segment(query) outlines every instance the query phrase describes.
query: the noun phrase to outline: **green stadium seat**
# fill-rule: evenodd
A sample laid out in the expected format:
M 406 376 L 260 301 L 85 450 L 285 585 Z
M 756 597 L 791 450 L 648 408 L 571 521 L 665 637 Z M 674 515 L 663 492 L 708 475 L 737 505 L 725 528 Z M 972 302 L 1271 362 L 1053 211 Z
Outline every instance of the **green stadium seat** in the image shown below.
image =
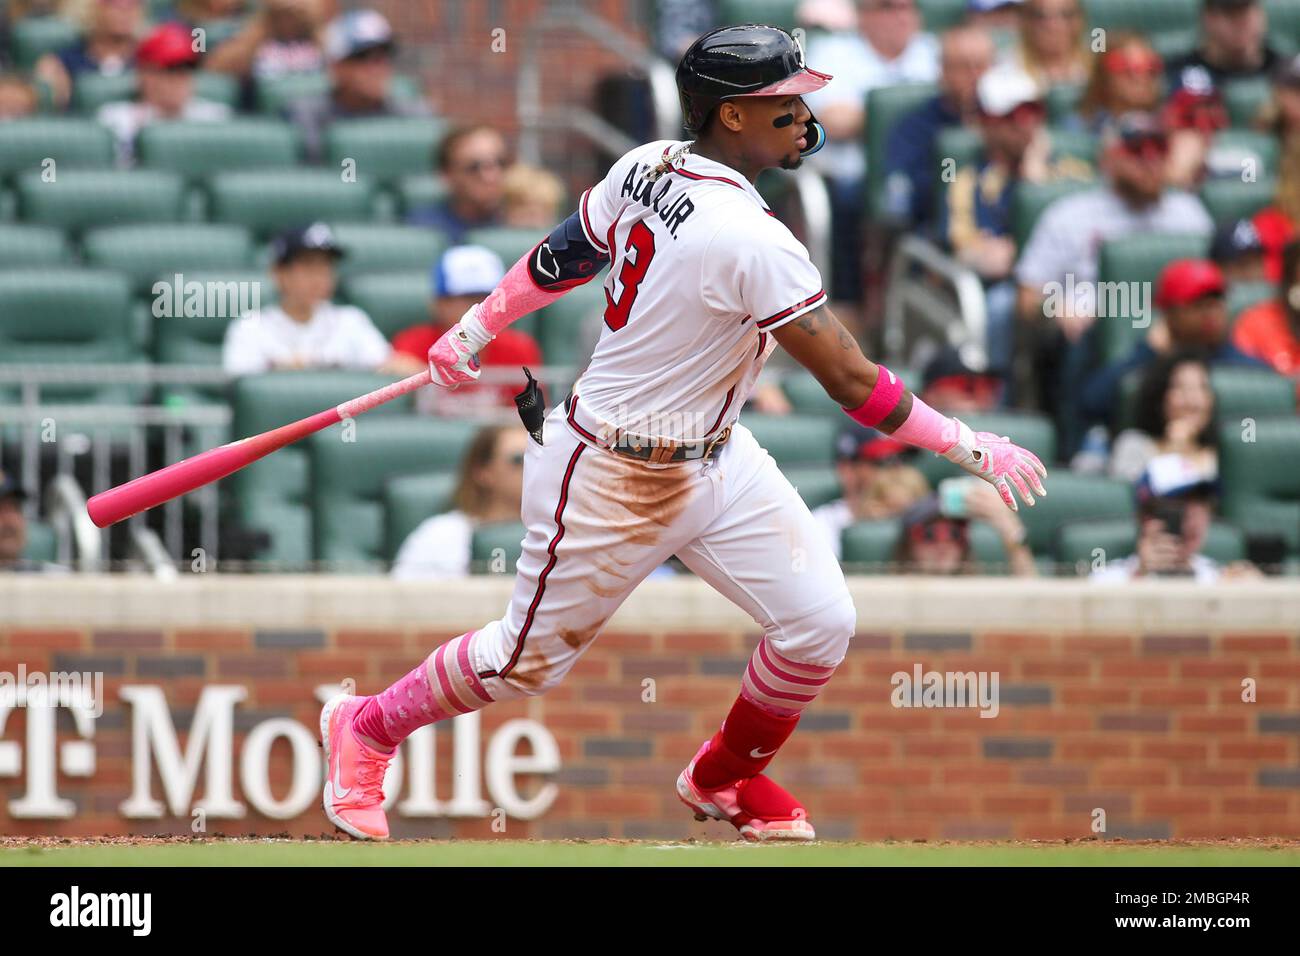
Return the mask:
M 420 416 L 392 416 L 357 422 L 356 442 L 343 442 L 335 432 L 318 433 L 308 441 L 312 466 L 312 506 L 315 534 L 315 557 L 335 568 L 360 569 L 385 560 L 387 548 L 384 500 L 386 482 L 401 474 L 454 473 L 480 425 L 474 421 Z
M 1192 52 L 1197 46 L 1199 39 L 1199 28 L 1195 26 L 1185 28 L 1165 31 L 1148 37 L 1154 50 L 1166 62 L 1179 58 Z
M 1055 428 L 1050 418 L 1040 413 L 1022 412 L 984 412 L 980 413 L 965 413 L 960 417 L 975 431 L 988 431 L 1011 437 L 1016 443 L 1035 453 L 1050 470 L 1055 460 L 1057 446 Z M 943 457 L 926 452 L 919 454 L 914 463 L 934 488 L 945 478 L 962 476 L 967 473 Z
M 1097 166 L 1100 141 L 1096 135 L 1086 131 L 1056 129 L 1051 131 L 1050 136 L 1054 153 L 1063 158 L 1071 158 L 1083 161 L 1095 170 Z
M 471 541 L 471 571 L 476 574 L 514 574 L 527 530 L 521 522 L 498 522 L 479 526 L 475 529 Z
M 402 213 L 409 214 L 415 210 L 425 208 L 443 200 L 448 195 L 448 187 L 443 177 L 426 172 L 418 174 L 400 177 L 393 187 Z
M 890 570 L 901 531 L 901 523 L 895 519 L 882 519 L 855 523 L 844 530 L 841 537 L 842 549 L 842 562 L 848 569 L 879 573 Z
M 249 232 L 240 226 L 205 224 L 139 224 L 96 228 L 88 231 L 81 242 L 87 265 L 116 270 L 128 276 L 137 295 L 148 295 L 160 277 L 192 271 L 237 270 L 252 266 L 253 246 Z
M 718 5 L 718 15 L 717 20 L 719 24 L 761 23 L 774 25 L 789 30 L 799 26 L 796 16 L 797 0 L 722 0 Z
M 228 17 L 215 19 L 206 19 L 199 22 L 198 27 L 205 31 L 207 50 L 212 51 L 245 28 L 248 21 L 248 17 Z M 155 2 L 164 4 L 168 7 L 172 7 L 172 0 L 155 0 Z M 199 71 L 198 78 L 207 75 L 224 75 L 214 74 L 209 71 Z
M 266 307 L 278 301 L 277 290 L 270 276 L 254 269 L 222 270 L 217 271 L 194 270 L 183 273 L 185 285 L 205 290 L 204 308 L 200 315 L 189 314 L 162 316 L 154 319 L 153 345 L 156 361 L 168 364 L 220 365 L 223 340 L 229 323 L 239 316 L 240 286 L 250 291 L 247 297 L 256 296 L 257 306 Z M 212 309 L 207 301 L 207 292 L 211 288 L 213 297 Z M 172 277 L 160 274 L 159 280 L 170 284 Z M 182 303 L 187 294 L 182 289 Z
M 300 441 L 246 467 L 222 482 L 234 505 L 233 513 L 245 527 L 264 531 L 271 537 L 269 545 L 257 559 L 301 566 L 313 560 L 312 545 L 310 459 L 307 444 Z M 232 435 L 243 438 L 298 420 L 389 383 L 392 378 L 363 372 L 310 370 L 242 377 L 231 386 Z M 381 405 L 366 414 L 364 426 L 358 421 L 357 428 L 373 426 L 375 417 L 386 417 L 411 411 L 412 401 L 410 395 Z M 366 453 L 365 444 L 352 448 L 354 463 L 362 462 Z M 342 444 L 342 428 L 334 426 L 327 434 Z
M 1268 21 L 1268 41 L 1278 48 L 1281 53 L 1300 53 L 1300 6 L 1293 0 L 1264 0 Z
M 1134 508 L 1133 489 L 1127 482 L 1101 477 L 1075 474 L 1063 469 L 1054 470 L 1045 484 L 1049 493 L 1031 508 L 1021 506 L 1019 516 L 1026 527 L 1028 544 L 1036 555 L 1049 556 L 1057 553 L 1059 536 L 1063 527 L 1078 522 L 1121 518 L 1131 522 Z
M 1287 377 L 1270 370 L 1237 365 L 1219 365 L 1211 369 L 1211 383 L 1216 399 L 1216 411 L 1220 420 L 1240 422 L 1244 417 L 1257 419 L 1273 416 L 1293 416 L 1296 411 L 1296 396 L 1295 383 Z
M 965 20 L 969 0 L 918 0 L 917 5 L 922 17 L 924 29 L 929 32 L 936 33 L 961 24 Z
M 46 563 L 56 563 L 58 559 L 58 539 L 53 527 L 47 523 L 40 521 L 29 521 L 27 525 L 27 538 L 21 558 L 29 562 Z
M 1228 225 L 1240 219 L 1252 217 L 1258 211 L 1271 203 L 1276 193 L 1277 183 L 1272 177 L 1261 176 L 1257 182 L 1244 182 L 1237 178 L 1215 179 L 1204 182 L 1199 191 L 1200 198 L 1217 225 Z
M 532 228 L 489 227 L 468 230 L 465 242 L 484 246 L 496 252 L 508 269 L 542 240 L 545 236 L 543 230 Z
M 844 415 L 842 407 L 828 396 L 824 388 L 811 373 L 801 368 L 782 376 L 781 387 L 793 410 L 798 413 L 826 417 L 836 421 L 842 427 L 848 424 L 848 419 L 839 417 Z M 903 377 L 904 382 L 909 378 Z
M 362 176 L 355 182 L 342 182 L 336 172 L 304 169 L 226 172 L 215 175 L 209 182 L 210 209 L 212 221 L 244 225 L 262 237 L 320 220 L 335 223 L 369 221 L 375 193 L 373 182 Z
M 1084 0 L 1084 5 L 1090 24 L 1103 27 L 1108 30 L 1125 29 L 1148 35 L 1181 30 L 1199 22 L 1200 0 L 1144 0 L 1140 4 L 1129 0 Z
M 154 223 L 177 222 L 183 219 L 184 184 L 176 174 L 158 171 L 104 171 L 74 170 L 59 173 L 56 183 L 44 182 L 40 173 L 27 173 L 17 178 L 19 216 L 24 221 L 56 226 L 75 233 L 94 227 L 132 223 Z
M 603 314 L 606 307 L 603 286 L 603 276 L 598 275 L 588 282 L 575 288 L 535 315 L 535 333 L 547 365 L 568 366 L 582 366 L 588 361 L 603 326 Z
M 41 172 L 46 159 L 54 159 L 57 176 L 70 169 L 109 169 L 114 163 L 114 145 L 110 131 L 91 120 L 41 117 L 5 121 L 0 139 L 0 178 L 15 176 L 22 173 Z
M 428 117 L 393 117 L 339 121 L 330 125 L 325 134 L 326 164 L 337 170 L 347 158 L 355 162 L 357 172 L 384 182 L 400 180 L 403 176 L 426 174 L 434 166 L 433 152 L 447 129 L 444 120 Z
M 1227 303 L 1230 317 L 1234 321 L 1244 311 L 1254 306 L 1275 298 L 1277 294 L 1277 288 L 1275 283 L 1265 280 L 1250 282 L 1241 281 L 1230 283 L 1228 288 Z
M 1085 87 L 1081 84 L 1058 84 L 1049 88 L 1045 97 L 1045 103 L 1047 110 L 1049 123 L 1054 125 L 1063 123 L 1077 111 Z
M 979 130 L 961 126 L 941 129 L 936 139 L 935 155 L 941 159 L 935 174 L 939 181 L 943 182 L 944 161 L 953 159 L 955 170 L 977 164 L 982 148 L 982 137 Z
M 98 270 L 63 268 L 0 270 L 0 356 L 8 363 L 117 363 L 139 360 L 132 333 L 129 283 L 123 275 Z M 41 396 L 44 401 L 67 402 L 130 402 L 140 399 L 141 389 L 127 386 L 101 386 L 89 383 L 42 386 Z
M 1271 102 L 1272 95 L 1270 81 L 1266 78 L 1253 78 L 1227 81 L 1222 88 L 1222 95 L 1232 126 L 1245 128 L 1253 126 L 1266 106 Z
M 1255 130 L 1228 128 L 1218 132 L 1213 138 L 1213 149 L 1236 153 L 1244 159 L 1257 158 L 1259 161 L 1250 172 L 1254 175 L 1262 179 L 1276 175 L 1280 151 L 1279 141 L 1275 136 Z M 1240 171 L 1246 172 L 1248 168 L 1243 166 Z
M 12 20 L 9 25 L 9 47 L 15 66 L 22 71 L 30 71 L 40 57 L 47 53 L 55 53 L 76 43 L 80 35 L 80 29 L 73 20 L 55 16 L 28 16 Z
M 1300 420 L 1293 416 L 1257 419 L 1248 429 L 1239 421 L 1226 421 L 1221 425 L 1219 435 L 1220 473 L 1223 515 L 1248 533 L 1277 534 L 1283 537 L 1292 556 L 1300 555 Z
M 94 72 L 84 72 L 73 77 L 70 110 L 78 114 L 93 118 L 100 107 L 107 103 L 132 99 L 136 93 L 137 79 L 133 70 L 114 74 L 102 74 Z
M 332 225 L 336 238 L 347 254 L 339 262 L 339 274 L 346 277 L 369 273 L 388 273 L 424 270 L 427 284 L 429 272 L 445 249 L 446 243 L 442 236 L 432 230 L 407 225 L 360 223 L 337 223 Z
M 904 84 L 874 89 L 867 96 L 864 148 L 867 156 L 867 189 L 866 200 L 868 217 L 873 220 L 878 219 L 884 214 L 884 156 L 889 133 L 904 115 L 917 109 L 937 93 L 937 87 L 932 84 Z
M 759 445 L 763 447 L 781 467 L 817 465 L 828 466 L 834 463 L 834 443 L 837 432 L 837 423 L 820 416 L 744 414 L 740 420 L 753 434 Z
M 148 168 L 171 170 L 190 179 L 205 177 L 232 169 L 244 171 L 261 168 L 286 168 L 298 163 L 301 151 L 297 131 L 286 122 L 257 118 L 240 118 L 222 122 L 174 122 L 152 124 L 141 131 L 138 150 L 140 166 Z
M 430 278 L 428 270 L 398 272 L 352 276 L 342 282 L 342 298 L 365 312 L 384 335 L 390 339 L 398 333 L 412 326 L 430 322 Z
M 1023 248 L 1028 240 L 1038 219 L 1046 208 L 1059 199 L 1072 194 L 1096 187 L 1096 182 L 1068 179 L 1063 179 L 1047 183 L 1021 183 L 1014 193 L 1012 208 L 1012 220 L 1014 236 L 1018 247 Z
M 1212 522 L 1201 549 L 1201 553 L 1221 564 L 1226 564 L 1247 559 L 1246 535 L 1241 529 L 1228 522 L 1216 520 Z
M 292 102 L 298 99 L 326 94 L 330 87 L 329 76 L 323 72 L 288 73 L 271 77 L 261 77 L 256 81 L 255 98 L 258 111 L 264 114 L 278 116 L 282 114 Z
M 69 265 L 72 259 L 70 246 L 63 232 L 56 227 L 14 223 L 0 223 L 0 261 L 4 268 L 16 268 L 26 266 L 52 266 Z
M 1123 559 L 1134 553 L 1136 545 L 1136 522 L 1134 517 L 1105 520 L 1095 519 L 1070 523 L 1060 527 L 1057 536 L 1056 556 L 1063 570 L 1073 567 L 1077 573 L 1086 574 L 1102 566 L 1104 562 Z
M 386 556 L 389 561 L 393 560 L 404 541 L 427 518 L 451 509 L 457 475 L 449 472 L 431 474 L 416 474 L 399 476 L 387 482 L 384 491 Z
M 843 497 L 838 475 L 833 466 L 822 466 L 794 466 L 783 468 L 783 473 L 793 486 L 810 509 L 814 509 Z
M 1145 304 L 1153 311 L 1155 284 L 1160 273 L 1167 264 L 1177 259 L 1202 257 L 1208 253 L 1209 237 L 1180 234 L 1140 234 L 1104 241 L 1101 247 L 1099 263 L 1099 282 L 1104 283 L 1122 283 L 1125 290 L 1140 288 L 1150 290 L 1150 300 Z M 1129 300 L 1126 315 L 1107 315 L 1097 320 L 1099 362 L 1103 364 L 1124 357 L 1146 333 L 1147 326 L 1134 326 L 1136 304 Z M 1123 307 L 1123 303 L 1114 303 L 1109 308 Z M 1146 315 L 1148 323 L 1155 315 Z

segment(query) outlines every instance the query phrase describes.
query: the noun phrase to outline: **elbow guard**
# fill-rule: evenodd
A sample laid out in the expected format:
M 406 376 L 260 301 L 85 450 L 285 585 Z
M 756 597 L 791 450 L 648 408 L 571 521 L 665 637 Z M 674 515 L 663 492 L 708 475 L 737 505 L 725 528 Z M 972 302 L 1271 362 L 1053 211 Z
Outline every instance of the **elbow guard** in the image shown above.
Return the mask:
M 528 266 L 531 278 L 538 287 L 551 292 L 562 292 L 589 281 L 610 260 L 587 241 L 577 211 L 557 226 L 549 236 L 535 247 L 529 255 Z

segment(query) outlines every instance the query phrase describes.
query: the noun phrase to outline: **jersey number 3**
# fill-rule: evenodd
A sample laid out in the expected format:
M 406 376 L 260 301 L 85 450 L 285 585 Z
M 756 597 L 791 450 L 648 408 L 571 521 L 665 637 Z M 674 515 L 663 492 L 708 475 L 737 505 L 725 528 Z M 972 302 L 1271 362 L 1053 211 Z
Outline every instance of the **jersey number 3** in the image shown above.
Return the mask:
M 624 246 L 624 259 L 617 278 L 622 290 L 616 299 L 612 296 L 609 289 L 605 290 L 607 305 L 604 315 L 605 324 L 614 332 L 625 326 L 638 293 L 638 289 L 655 254 L 655 240 L 651 229 L 642 221 L 637 221 L 632 227 Z M 629 254 L 635 249 L 634 259 Z

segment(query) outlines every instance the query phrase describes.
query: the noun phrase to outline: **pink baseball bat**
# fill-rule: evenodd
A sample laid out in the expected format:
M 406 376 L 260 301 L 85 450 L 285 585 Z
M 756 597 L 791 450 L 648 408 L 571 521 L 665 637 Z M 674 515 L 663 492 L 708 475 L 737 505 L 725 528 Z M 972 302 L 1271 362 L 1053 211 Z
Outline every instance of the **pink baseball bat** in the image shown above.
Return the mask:
M 300 420 L 260 434 L 234 441 L 172 464 L 90 497 L 86 508 L 96 527 L 104 528 L 224 477 L 277 450 L 347 418 L 353 417 L 430 383 L 432 374 L 426 370 Z

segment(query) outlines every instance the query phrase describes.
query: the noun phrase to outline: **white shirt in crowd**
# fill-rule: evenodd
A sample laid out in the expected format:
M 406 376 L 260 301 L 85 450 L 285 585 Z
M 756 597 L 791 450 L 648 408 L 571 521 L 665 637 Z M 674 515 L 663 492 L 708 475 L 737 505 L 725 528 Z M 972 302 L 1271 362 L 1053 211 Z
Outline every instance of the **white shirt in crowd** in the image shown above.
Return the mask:
M 373 370 L 384 364 L 391 355 L 391 345 L 363 311 L 355 307 L 328 302 L 319 304 L 308 322 L 300 324 L 276 305 L 249 313 L 232 323 L 227 330 L 223 347 L 223 368 L 231 375 L 257 374 L 273 370 L 277 366 L 312 368 L 339 368 Z
M 828 540 L 837 559 L 842 559 L 842 532 L 856 521 L 848 501 L 842 498 L 813 509 L 812 514 L 827 534 Z
M 109 129 L 115 140 L 118 165 L 129 166 L 134 162 L 136 138 L 142 129 L 163 119 L 156 108 L 138 101 L 130 100 L 106 103 L 97 112 L 97 121 Z M 220 122 L 230 118 L 231 110 L 226 104 L 192 97 L 185 105 L 178 119 L 185 121 Z
M 840 32 L 815 36 L 809 39 L 805 60 L 811 68 L 833 75 L 833 80 L 824 87 L 805 96 L 805 101 L 814 114 L 829 105 L 850 104 L 862 107 L 870 91 L 876 88 L 911 83 L 933 83 L 940 75 L 940 45 L 934 35 L 922 32 L 915 35 L 899 56 L 890 61 L 885 59 L 857 32 Z M 827 175 L 837 179 L 856 179 L 865 175 L 866 161 L 861 141 L 841 142 L 832 139 L 810 161 Z
M 463 577 L 470 573 L 473 521 L 458 509 L 425 519 L 403 542 L 395 559 L 391 574 L 397 580 L 429 580 Z
M 1136 579 L 1140 564 L 1138 556 L 1134 554 L 1126 558 L 1109 561 L 1102 567 L 1089 574 L 1089 580 L 1094 583 L 1109 584 L 1127 582 Z M 1214 560 L 1206 556 L 1198 554 L 1190 557 L 1191 579 L 1200 584 L 1208 584 L 1217 582 L 1221 575 L 1221 566 Z
M 1142 210 L 1131 209 L 1110 187 L 1101 187 L 1066 196 L 1051 204 L 1042 214 L 1031 234 L 1016 269 L 1019 284 L 1040 288 L 1051 282 L 1064 282 L 1067 274 L 1073 274 L 1076 283 L 1097 281 L 1101 245 L 1105 240 L 1143 234 L 1167 234 L 1172 233 L 1208 235 L 1214 231 L 1213 221 L 1198 198 L 1190 193 L 1167 189 L 1157 202 Z

